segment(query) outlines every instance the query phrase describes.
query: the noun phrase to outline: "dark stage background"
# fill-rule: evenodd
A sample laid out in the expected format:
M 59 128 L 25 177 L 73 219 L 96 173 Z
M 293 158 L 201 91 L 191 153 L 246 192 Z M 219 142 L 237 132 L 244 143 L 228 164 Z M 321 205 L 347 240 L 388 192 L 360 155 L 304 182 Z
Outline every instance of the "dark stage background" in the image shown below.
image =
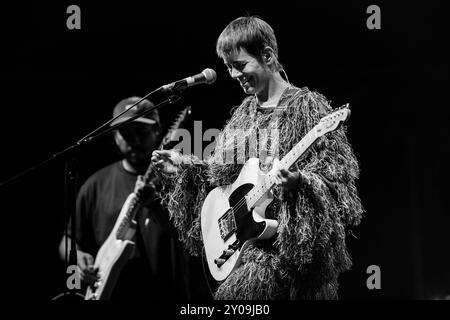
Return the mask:
M 95 3 L 75 1 L 56 4 L 24 4 L 4 11 L 6 36 L 2 40 L 2 99 L 0 135 L 2 139 L 1 182 L 73 143 L 109 118 L 115 104 L 125 97 L 146 94 L 160 86 L 199 72 L 208 67 L 217 71 L 218 79 L 214 85 L 190 87 L 177 104 L 161 111 L 163 125 L 167 127 L 181 106 L 192 105 L 192 120 L 202 121 L 203 129 L 222 128 L 233 106 L 245 97 L 238 84 L 230 79 L 223 64 L 215 55 L 215 41 L 228 22 L 241 15 L 252 14 L 260 15 L 272 25 L 278 37 L 280 59 L 292 83 L 322 92 L 337 107 L 348 102 L 352 108 L 352 117 L 348 125 L 348 136 L 360 163 L 361 173 L 358 188 L 366 210 L 365 218 L 348 241 L 354 264 L 353 269 L 341 276 L 340 299 L 435 299 L 450 294 L 449 214 L 448 193 L 449 133 L 448 100 L 449 70 L 445 12 L 438 2 L 387 4 L 379 2 L 317 2 L 298 1 L 294 3 L 206 2 L 186 2 L 179 4 L 169 1 L 135 3 L 114 0 Z M 57 255 L 57 248 L 64 226 L 64 161 L 56 160 L 15 182 L 1 188 L 3 241 L 2 260 L 2 286 L 12 297 L 50 299 L 65 290 L 65 270 Z M 105 137 L 80 154 L 80 184 L 94 171 L 116 159 L 110 139 Z M 367 6 L 375 3 L 381 7 L 381 31 L 366 28 Z M 68 30 L 66 7 L 75 3 L 81 7 L 81 30 Z M 368 290 L 366 285 L 368 265 L 378 265 L 381 269 L 381 290 Z

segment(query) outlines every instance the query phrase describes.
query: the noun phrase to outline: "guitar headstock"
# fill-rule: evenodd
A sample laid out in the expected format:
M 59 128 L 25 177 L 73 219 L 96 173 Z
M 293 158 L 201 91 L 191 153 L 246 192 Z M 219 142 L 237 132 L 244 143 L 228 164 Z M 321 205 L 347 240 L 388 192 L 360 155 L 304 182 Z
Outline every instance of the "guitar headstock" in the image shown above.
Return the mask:
M 178 115 L 176 119 L 175 119 L 167 133 L 162 140 L 162 141 L 159 147 L 160 151 L 162 149 L 170 143 L 173 139 L 175 135 L 177 130 L 181 125 L 187 118 L 191 113 L 191 106 L 188 106 L 182 110 Z
M 322 118 L 319 123 L 315 127 L 315 131 L 317 136 L 321 136 L 329 132 L 336 130 L 341 124 L 349 119 L 350 115 L 350 111 L 349 104 L 347 103 L 335 111 L 328 115 Z

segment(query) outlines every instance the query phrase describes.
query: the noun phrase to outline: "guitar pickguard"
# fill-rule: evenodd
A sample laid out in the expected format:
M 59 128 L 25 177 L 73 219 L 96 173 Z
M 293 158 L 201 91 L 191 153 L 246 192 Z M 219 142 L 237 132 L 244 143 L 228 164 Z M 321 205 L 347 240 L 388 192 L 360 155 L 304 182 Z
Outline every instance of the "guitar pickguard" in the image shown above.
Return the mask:
M 237 238 L 241 244 L 247 240 L 251 238 L 256 237 L 264 231 L 265 225 L 265 221 L 257 222 L 253 219 L 252 212 L 248 210 L 247 204 L 245 201 L 245 196 L 255 185 L 248 183 L 240 186 L 230 195 L 229 200 L 230 207 L 233 208 L 234 214 L 236 221 L 236 225 L 237 229 L 236 234 Z

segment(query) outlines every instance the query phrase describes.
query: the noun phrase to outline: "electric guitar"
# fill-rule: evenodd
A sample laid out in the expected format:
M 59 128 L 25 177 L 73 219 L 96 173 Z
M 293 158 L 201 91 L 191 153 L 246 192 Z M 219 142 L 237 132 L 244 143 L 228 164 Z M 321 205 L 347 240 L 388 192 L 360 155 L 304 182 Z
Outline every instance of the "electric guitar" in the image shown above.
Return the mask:
M 120 213 L 110 234 L 97 253 L 94 265 L 94 268 L 98 270 L 99 279 L 92 285 L 88 287 L 85 296 L 85 300 L 100 300 L 109 299 L 114 288 L 120 273 L 125 264 L 133 254 L 135 245 L 134 240 L 137 225 L 136 221 L 136 217 L 142 207 L 144 199 L 144 188 L 139 186 L 136 181 L 135 190 L 127 198 L 123 205 Z M 177 130 L 191 112 L 191 107 L 189 106 L 182 110 L 161 142 L 158 149 L 162 149 L 168 145 L 173 140 Z M 153 167 L 151 164 L 143 177 L 144 186 L 153 183 L 152 180 L 155 176 L 153 173 Z
M 278 170 L 282 168 L 289 169 L 313 144 L 318 138 L 338 128 L 342 122 L 348 119 L 350 115 L 350 110 L 348 104 L 322 118 L 318 124 L 280 160 L 274 160 L 271 170 L 265 174 L 260 170 L 258 158 L 251 158 L 247 160 L 236 180 L 230 185 L 218 187 L 209 192 L 203 204 L 201 212 L 201 228 L 207 263 L 212 277 L 218 281 L 224 280 L 241 262 L 241 257 L 246 248 L 254 241 L 271 238 L 277 232 L 278 224 L 276 220 L 265 218 L 265 211 L 267 207 L 273 200 L 273 195 L 271 189 L 275 184 L 275 176 Z

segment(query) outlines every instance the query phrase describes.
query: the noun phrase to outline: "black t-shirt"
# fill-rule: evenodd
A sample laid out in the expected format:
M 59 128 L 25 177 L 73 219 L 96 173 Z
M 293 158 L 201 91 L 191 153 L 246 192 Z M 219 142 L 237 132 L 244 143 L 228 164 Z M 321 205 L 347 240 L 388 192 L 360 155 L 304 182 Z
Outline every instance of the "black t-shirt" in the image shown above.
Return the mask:
M 183 278 L 184 274 L 183 267 L 185 256 L 182 251 L 180 243 L 176 239 L 176 232 L 169 220 L 168 214 L 156 200 L 142 209 L 137 218 L 138 226 L 135 239 L 136 246 L 135 255 L 127 264 L 121 273 L 116 289 L 120 287 L 120 296 L 131 297 L 146 297 L 161 299 L 179 294 L 184 282 Z M 121 160 L 100 170 L 87 179 L 80 189 L 77 197 L 76 214 L 76 241 L 82 250 L 91 254 L 95 257 L 98 250 L 110 234 L 114 226 L 127 197 L 133 192 L 136 181 L 137 175 L 124 170 Z

